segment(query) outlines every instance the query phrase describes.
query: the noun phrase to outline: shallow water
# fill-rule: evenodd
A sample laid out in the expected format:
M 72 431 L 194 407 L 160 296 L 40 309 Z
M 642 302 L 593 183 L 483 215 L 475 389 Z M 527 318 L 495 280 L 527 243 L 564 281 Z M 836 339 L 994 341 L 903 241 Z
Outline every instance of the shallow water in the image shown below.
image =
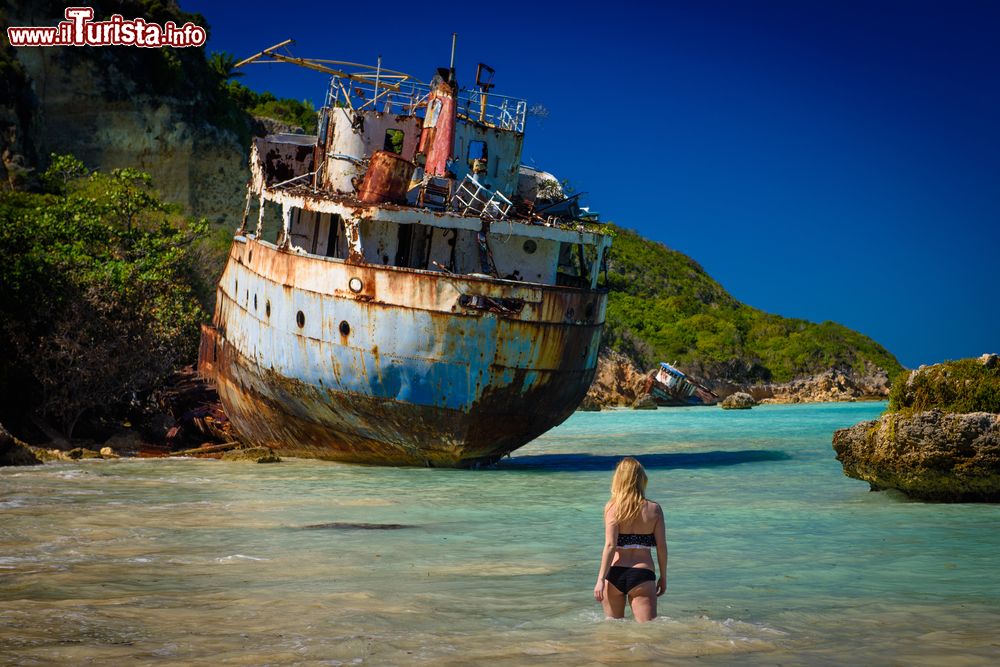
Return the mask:
M 660 664 L 807 664 L 985 665 L 1000 662 L 999 506 L 913 503 L 894 493 L 869 493 L 867 484 L 844 477 L 831 449 L 832 430 L 878 415 L 882 403 L 811 406 L 762 406 L 742 412 L 705 408 L 580 413 L 493 469 L 475 471 L 375 468 L 301 460 L 260 466 L 216 461 L 126 460 L 0 469 L 0 663 L 301 664 L 565 665 Z M 666 508 L 670 558 L 667 595 L 660 602 L 660 618 L 649 624 L 604 620 L 591 592 L 599 563 L 601 514 L 614 464 L 622 454 L 637 454 L 650 473 L 649 494 Z

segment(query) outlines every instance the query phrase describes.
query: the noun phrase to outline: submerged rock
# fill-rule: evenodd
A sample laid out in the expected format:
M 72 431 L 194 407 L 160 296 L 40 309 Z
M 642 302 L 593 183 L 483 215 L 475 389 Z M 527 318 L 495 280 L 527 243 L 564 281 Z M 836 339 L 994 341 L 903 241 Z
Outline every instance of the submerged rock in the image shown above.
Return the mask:
M 145 446 L 141 436 L 137 431 L 127 429 L 114 434 L 106 440 L 100 451 L 103 457 L 105 449 L 116 456 L 118 452 L 129 454 L 134 454 L 142 450 Z
M 74 460 L 87 459 L 95 459 L 102 458 L 100 453 L 91 449 L 82 447 L 76 447 L 65 453 L 69 458 Z
M 836 431 L 833 438 L 833 447 L 846 475 L 869 482 L 873 490 L 896 489 L 912 497 L 924 500 L 946 502 L 1000 502 L 1000 414 L 981 412 L 950 414 L 935 409 L 907 416 L 895 414 L 884 415 L 877 420 L 862 422 L 852 427 Z
M 332 522 L 330 523 L 314 524 L 303 526 L 302 529 L 307 530 L 396 530 L 408 528 L 412 528 L 412 525 L 402 524 L 384 524 L 362 523 L 338 522 Z
M 658 407 L 653 397 L 649 394 L 645 394 L 636 399 L 632 404 L 632 409 L 639 410 L 656 410 Z
M 254 463 L 276 463 L 282 461 L 270 448 L 264 447 L 252 447 L 243 449 L 233 449 L 224 453 L 221 457 L 222 460 L 229 461 L 238 461 Z
M 44 462 L 36 456 L 32 448 L 15 438 L 0 424 L 0 466 L 14 466 L 37 465 Z
M 737 392 L 727 397 L 719 404 L 722 409 L 750 409 L 757 403 L 750 394 L 743 392 Z

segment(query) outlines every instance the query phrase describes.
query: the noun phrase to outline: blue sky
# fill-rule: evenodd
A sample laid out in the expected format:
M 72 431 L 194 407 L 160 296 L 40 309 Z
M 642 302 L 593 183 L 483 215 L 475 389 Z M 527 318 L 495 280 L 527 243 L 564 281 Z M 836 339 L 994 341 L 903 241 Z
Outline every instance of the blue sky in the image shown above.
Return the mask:
M 204 13 L 212 27 L 208 50 L 226 50 L 242 58 L 283 39 L 295 38 L 294 54 L 371 63 L 381 54 L 384 66 L 428 80 L 437 66 L 447 66 L 452 32 L 458 32 L 457 67 L 460 84 L 471 85 L 480 60 L 496 68 L 496 92 L 523 97 L 550 110 L 547 120 L 529 120 L 523 160 L 568 179 L 608 219 L 692 256 L 737 299 L 765 311 L 817 321 L 834 320 L 875 338 L 909 367 L 1000 350 L 997 266 L 1000 253 L 1000 2 L 749 0 L 742 1 L 513 3 L 269 3 L 180 0 L 184 10 Z M 284 65 L 252 65 L 242 80 L 252 88 L 321 102 L 325 76 Z

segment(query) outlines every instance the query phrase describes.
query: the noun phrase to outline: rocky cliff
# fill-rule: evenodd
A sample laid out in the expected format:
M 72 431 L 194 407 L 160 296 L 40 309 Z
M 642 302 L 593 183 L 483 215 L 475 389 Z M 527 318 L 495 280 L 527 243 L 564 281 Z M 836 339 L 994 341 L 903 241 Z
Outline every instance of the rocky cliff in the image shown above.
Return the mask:
M 596 376 L 580 408 L 589 411 L 605 408 L 630 406 L 645 395 L 648 380 L 648 376 L 635 366 L 629 358 L 618 352 L 605 348 L 599 356 Z
M 796 379 L 786 383 L 767 383 L 758 385 L 740 386 L 740 390 L 750 393 L 761 404 L 776 403 L 831 402 L 866 400 L 883 400 L 888 396 L 891 385 L 887 371 L 867 364 L 860 373 L 849 368 L 831 369 L 810 377 Z
M 246 145 L 250 130 L 250 120 L 218 94 L 218 81 L 207 67 L 202 49 L 143 49 L 124 47 L 7 48 L 3 56 L 3 86 L 8 93 L 0 103 L 0 152 L 4 157 L 3 180 L 16 185 L 30 180 L 32 172 L 46 167 L 50 153 L 73 154 L 91 168 L 137 167 L 151 174 L 164 199 L 182 205 L 188 212 L 234 226 L 241 212 L 247 178 Z M 4 22 L 10 25 L 55 25 L 65 3 L 7 1 Z M 181 12 L 175 3 L 126 2 L 136 12 L 157 21 L 199 19 Z M 128 13 L 130 8 L 118 2 L 113 11 Z M 97 2 L 95 8 L 100 15 L 104 3 Z
M 871 400 L 884 400 L 889 394 L 890 384 L 887 372 L 876 367 L 868 367 L 866 372 L 858 373 L 849 368 L 831 369 L 818 374 L 784 383 L 739 384 L 726 380 L 694 378 L 705 383 L 722 399 L 737 393 L 748 393 L 755 402 L 763 404 L 776 403 L 802 403 Z M 650 378 L 654 371 L 644 372 L 627 355 L 606 348 L 599 357 L 597 375 L 580 409 L 587 410 L 631 406 L 645 396 Z

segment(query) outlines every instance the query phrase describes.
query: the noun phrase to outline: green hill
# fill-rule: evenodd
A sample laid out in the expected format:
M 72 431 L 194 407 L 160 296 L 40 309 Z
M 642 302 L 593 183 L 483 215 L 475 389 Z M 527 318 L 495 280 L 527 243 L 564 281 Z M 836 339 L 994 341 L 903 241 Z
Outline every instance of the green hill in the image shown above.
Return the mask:
M 651 368 L 659 361 L 675 362 L 698 378 L 750 382 L 782 382 L 835 368 L 849 368 L 860 374 L 877 366 L 895 377 L 903 370 L 896 358 L 874 340 L 834 322 L 815 323 L 766 313 L 736 301 L 690 257 L 642 237 L 635 232 L 615 227 L 617 233 L 608 263 L 609 300 L 605 341 L 608 346 L 631 357 L 641 368 Z

